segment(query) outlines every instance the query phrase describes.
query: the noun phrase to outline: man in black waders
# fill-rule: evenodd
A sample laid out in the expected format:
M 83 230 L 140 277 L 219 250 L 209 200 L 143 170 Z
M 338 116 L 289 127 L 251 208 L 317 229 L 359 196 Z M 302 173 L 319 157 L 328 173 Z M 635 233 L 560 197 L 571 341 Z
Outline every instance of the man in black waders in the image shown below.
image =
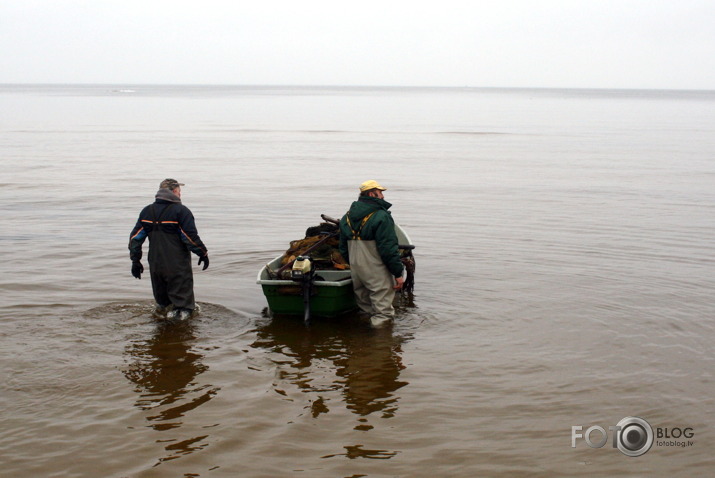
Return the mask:
M 156 303 L 156 314 L 160 316 L 166 315 L 167 319 L 185 320 L 192 316 L 195 306 L 193 287 L 193 276 L 190 255 L 190 251 L 199 256 L 198 265 L 203 264 L 203 271 L 210 265 L 206 247 L 198 235 L 193 215 L 189 209 L 181 203 L 181 183 L 173 179 L 165 179 L 161 183 L 154 202 L 143 209 L 135 226 L 130 235 L 129 247 L 132 264 L 131 273 L 139 280 L 144 269 L 140 261 L 142 256 L 142 244 L 148 236 L 150 241 L 148 259 L 153 292 Z
M 392 205 L 384 200 L 383 191 L 387 190 L 373 179 L 360 184 L 360 195 L 340 221 L 340 238 L 339 249 L 344 258 L 349 262 L 355 295 L 357 304 L 361 311 L 369 315 L 372 326 L 379 327 L 389 324 L 395 314 L 393 303 L 395 292 L 402 287 L 404 280 L 402 276 L 404 269 L 400 256 L 393 218 L 388 210 Z

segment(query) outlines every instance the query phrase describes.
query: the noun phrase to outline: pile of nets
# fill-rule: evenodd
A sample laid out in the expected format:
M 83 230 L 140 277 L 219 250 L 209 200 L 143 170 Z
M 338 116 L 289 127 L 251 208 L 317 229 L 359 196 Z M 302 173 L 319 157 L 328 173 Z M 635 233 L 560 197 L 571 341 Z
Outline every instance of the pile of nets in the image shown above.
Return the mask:
M 332 270 L 330 269 L 342 270 L 349 269 L 347 262 L 339 251 L 339 231 L 337 225 L 329 223 L 321 223 L 320 225 L 307 228 L 304 239 L 291 241 L 288 249 L 284 254 L 281 260 L 281 265 L 289 264 L 299 256 L 309 254 L 318 270 Z

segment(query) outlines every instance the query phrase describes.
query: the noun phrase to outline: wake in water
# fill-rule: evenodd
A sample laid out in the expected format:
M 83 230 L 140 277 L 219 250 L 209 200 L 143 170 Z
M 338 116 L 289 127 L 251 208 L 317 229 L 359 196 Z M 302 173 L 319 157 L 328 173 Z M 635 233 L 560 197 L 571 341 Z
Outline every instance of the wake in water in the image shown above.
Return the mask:
M 161 322 L 166 321 L 166 312 L 157 314 L 155 302 L 147 300 L 130 303 L 118 302 L 105 304 L 91 309 L 83 313 L 83 317 L 103 320 L 116 323 L 125 323 L 140 319 L 148 320 L 152 319 Z M 240 315 L 223 306 L 215 304 L 201 302 L 197 302 L 197 307 L 196 311 L 188 321 L 198 323 L 214 320 L 224 320 L 228 319 L 243 320 Z

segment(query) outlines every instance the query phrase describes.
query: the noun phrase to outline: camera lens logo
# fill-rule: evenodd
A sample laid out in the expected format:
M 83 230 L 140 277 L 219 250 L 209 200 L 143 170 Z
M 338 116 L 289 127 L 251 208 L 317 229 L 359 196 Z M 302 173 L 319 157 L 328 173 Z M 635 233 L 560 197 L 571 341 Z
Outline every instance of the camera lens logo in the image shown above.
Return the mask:
M 615 428 L 616 432 L 616 444 L 618 449 L 627 456 L 636 457 L 644 454 L 652 447 L 654 435 L 653 431 L 649 423 L 644 419 L 637 417 L 626 417 L 619 421 Z

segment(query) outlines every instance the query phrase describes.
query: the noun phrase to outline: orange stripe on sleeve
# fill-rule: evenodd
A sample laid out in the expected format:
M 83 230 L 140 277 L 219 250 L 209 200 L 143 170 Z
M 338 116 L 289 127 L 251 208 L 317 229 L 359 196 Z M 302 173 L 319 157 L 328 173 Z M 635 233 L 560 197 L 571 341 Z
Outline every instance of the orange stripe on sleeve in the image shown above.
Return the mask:
M 132 240 L 138 236 L 143 230 L 143 228 L 140 228 L 135 235 L 130 238 L 130 240 Z
M 203 248 L 202 248 L 191 239 L 185 232 L 182 228 L 178 228 L 180 229 L 182 234 L 186 237 L 188 241 L 196 247 L 203 250 Z

